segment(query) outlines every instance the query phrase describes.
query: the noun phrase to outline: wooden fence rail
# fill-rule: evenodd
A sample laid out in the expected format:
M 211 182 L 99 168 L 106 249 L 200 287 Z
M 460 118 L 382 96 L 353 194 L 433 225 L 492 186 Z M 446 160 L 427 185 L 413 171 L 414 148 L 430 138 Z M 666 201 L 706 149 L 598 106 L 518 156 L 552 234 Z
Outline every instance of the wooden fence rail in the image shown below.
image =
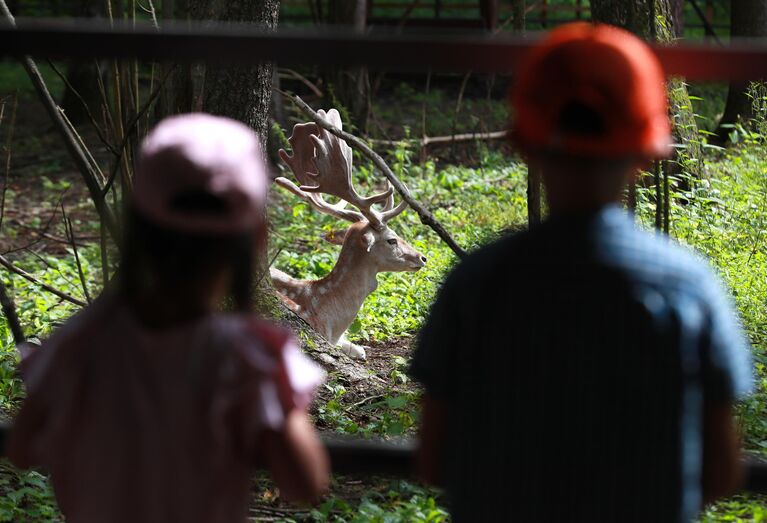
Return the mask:
M 60 20 L 18 19 L 16 28 L 0 23 L 0 56 L 34 55 L 52 58 L 61 57 L 83 58 L 112 57 L 178 62 L 183 61 L 210 61 L 218 63 L 251 63 L 271 60 L 280 64 L 305 64 L 317 66 L 363 65 L 369 68 L 399 71 L 471 71 L 477 73 L 511 73 L 521 57 L 538 37 L 516 38 L 505 35 L 469 34 L 464 36 L 437 34 L 394 34 L 383 32 L 360 34 L 345 31 L 287 30 L 264 32 L 248 25 L 171 25 L 158 30 L 148 24 L 110 27 L 106 22 L 94 20 Z M 683 44 L 654 47 L 668 74 L 680 76 L 696 81 L 732 80 L 749 81 L 767 77 L 767 43 L 762 42 L 738 42 L 716 47 L 706 44 Z
M 414 440 L 404 439 L 392 441 L 369 441 L 351 437 L 333 436 L 323 436 L 323 442 L 329 454 L 333 472 L 341 474 L 373 474 L 403 477 L 412 477 L 415 446 Z M 742 492 L 767 493 L 767 462 L 757 457 L 748 457 L 743 461 L 746 472 Z M 5 456 L 5 444 L 10 434 L 11 426 L 0 424 L 0 456 Z

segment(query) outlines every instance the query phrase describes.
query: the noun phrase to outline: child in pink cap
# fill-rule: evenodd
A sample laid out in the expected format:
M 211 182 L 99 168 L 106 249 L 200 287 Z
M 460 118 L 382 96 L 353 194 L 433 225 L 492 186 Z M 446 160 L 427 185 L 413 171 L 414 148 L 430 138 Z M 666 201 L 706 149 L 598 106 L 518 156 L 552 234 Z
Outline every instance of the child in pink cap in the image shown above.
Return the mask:
M 106 293 L 62 328 L 22 363 L 28 396 L 18 416 L 9 446 L 9 457 L 19 467 L 41 466 L 50 471 L 58 502 L 69 523 L 102 522 L 244 522 L 251 474 L 256 466 L 268 467 L 285 498 L 314 501 L 328 485 L 328 460 L 305 411 L 324 373 L 301 353 L 289 332 L 256 318 L 251 311 L 255 254 L 263 244 L 266 177 L 258 140 L 248 127 L 224 118 L 195 114 L 172 117 L 159 124 L 143 143 L 126 231 L 118 290 Z M 225 302 L 234 312 L 218 312 Z

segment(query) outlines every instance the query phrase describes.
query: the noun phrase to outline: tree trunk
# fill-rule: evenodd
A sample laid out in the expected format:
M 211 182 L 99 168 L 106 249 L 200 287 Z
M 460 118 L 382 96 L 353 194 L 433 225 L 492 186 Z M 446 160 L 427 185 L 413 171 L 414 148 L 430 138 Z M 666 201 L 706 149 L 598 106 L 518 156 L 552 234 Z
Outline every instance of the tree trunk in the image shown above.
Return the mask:
M 191 64 L 175 64 L 166 62 L 161 64 L 158 78 L 166 79 L 156 105 L 155 109 L 158 120 L 170 115 L 189 112 L 194 110 L 193 100 L 194 72 L 198 67 Z M 160 13 L 162 19 L 161 24 L 168 23 L 191 16 L 186 1 L 162 0 L 162 9 Z
M 525 30 L 526 20 L 526 0 L 512 0 L 512 13 L 513 17 L 512 26 L 515 33 L 520 34 L 524 34 Z
M 262 64 L 250 66 L 232 66 L 208 64 L 202 82 L 202 110 L 241 121 L 255 130 L 260 136 L 265 152 L 268 128 L 272 87 L 272 64 Z M 266 256 L 261 256 L 256 271 L 261 275 L 256 293 L 258 311 L 290 327 L 300 340 L 304 351 L 330 371 L 339 375 L 348 382 L 356 383 L 364 381 L 373 388 L 381 383 L 370 379 L 370 374 L 364 366 L 340 353 L 300 318 L 284 306 L 275 294 L 268 272 L 268 261 Z M 266 29 L 274 29 L 277 24 L 279 9 L 279 0 L 228 0 L 224 2 L 213 0 L 189 0 L 190 15 L 193 19 L 216 20 L 231 22 L 253 22 Z
M 738 0 L 731 3 L 731 34 L 733 38 L 762 38 L 767 37 L 767 2 L 763 0 Z M 727 126 L 740 122 L 745 122 L 753 117 L 752 102 L 747 94 L 748 84 L 738 83 L 731 83 L 730 85 L 724 113 L 719 123 L 717 134 L 720 143 L 726 143 L 731 129 Z
M 371 104 L 371 93 L 369 73 L 365 67 L 338 67 L 331 72 L 329 80 L 337 100 L 347 111 L 353 125 L 357 127 L 363 134 L 367 132 L 367 126 Z M 367 0 L 331 0 L 329 3 L 328 22 L 333 25 L 350 27 L 356 32 L 364 33 L 367 21 Z
M 496 30 L 498 18 L 498 0 L 480 0 L 480 11 L 485 29 L 492 31 Z
M 672 41 L 675 35 L 675 22 L 670 0 L 591 0 L 592 20 L 622 27 L 645 39 L 664 43 Z M 675 142 L 687 145 L 685 154 L 679 159 L 687 171 L 697 177 L 701 177 L 702 171 L 701 164 L 702 148 L 699 134 L 687 88 L 680 78 L 670 78 L 667 85 L 671 112 L 673 118 Z
M 542 183 L 540 173 L 536 168 L 528 164 L 527 187 L 526 193 L 528 209 L 528 227 L 532 229 L 539 225 L 542 219 L 541 213 L 542 189 Z M 516 35 L 524 35 L 526 28 L 526 0 L 513 0 L 512 5 L 512 27 Z
M 207 112 L 232 118 L 241 121 L 255 130 L 265 146 L 267 133 L 272 89 L 272 63 L 252 65 L 234 66 L 209 63 L 206 67 L 202 100 L 202 109 Z M 207 0 L 190 0 L 190 16 L 195 19 L 211 19 L 229 22 L 244 22 L 253 23 L 267 30 L 276 28 L 279 10 L 279 0 L 229 0 L 222 2 Z
M 674 35 L 678 38 L 683 38 L 685 23 L 684 14 L 684 10 L 685 0 L 670 0 L 671 14 L 673 22 Z
M 86 122 L 88 118 L 88 110 L 94 115 L 98 115 L 101 102 L 101 96 L 98 86 L 98 70 L 93 60 L 71 59 L 67 61 L 66 80 L 67 85 L 60 104 L 68 119 L 74 124 Z M 70 14 L 75 17 L 88 18 L 99 15 L 99 9 L 91 2 L 81 0 L 72 10 Z

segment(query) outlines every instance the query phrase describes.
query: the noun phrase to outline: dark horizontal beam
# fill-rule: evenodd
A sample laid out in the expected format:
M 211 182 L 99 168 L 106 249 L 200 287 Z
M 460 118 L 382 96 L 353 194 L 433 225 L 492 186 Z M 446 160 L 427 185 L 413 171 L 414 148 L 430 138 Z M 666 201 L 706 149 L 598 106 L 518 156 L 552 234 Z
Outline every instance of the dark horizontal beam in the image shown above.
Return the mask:
M 364 65 L 370 68 L 397 71 L 473 71 L 479 73 L 511 73 L 520 59 L 537 37 L 522 39 L 505 35 L 469 34 L 398 34 L 374 32 L 363 35 L 343 31 L 287 30 L 264 32 L 247 25 L 198 25 L 180 24 L 164 27 L 160 32 L 149 25 L 111 27 L 103 22 L 63 20 L 19 20 L 17 29 L 0 23 L 0 56 L 32 55 L 53 58 L 133 58 L 163 61 L 206 61 L 218 63 L 251 63 L 273 60 L 281 65 L 302 64 L 321 66 L 346 65 Z M 715 47 L 703 44 L 684 44 L 655 48 L 669 75 L 684 76 L 690 80 L 730 80 L 743 81 L 767 77 L 767 43 L 740 42 L 724 47 Z
M 411 477 L 414 471 L 413 462 L 415 450 L 415 443 L 411 440 L 387 441 L 388 442 L 365 440 L 351 437 L 329 436 L 323 436 L 323 442 L 329 454 L 334 473 L 347 474 L 381 474 L 404 477 Z
M 372 474 L 405 477 L 412 477 L 415 448 L 414 440 L 404 439 L 393 441 L 375 441 L 343 436 L 323 436 L 323 442 L 329 455 L 333 472 L 341 474 Z M 746 474 L 741 491 L 767 494 L 767 460 L 749 455 L 744 462 Z M 11 430 L 10 425 L 0 423 L 0 456 L 5 455 L 5 445 Z

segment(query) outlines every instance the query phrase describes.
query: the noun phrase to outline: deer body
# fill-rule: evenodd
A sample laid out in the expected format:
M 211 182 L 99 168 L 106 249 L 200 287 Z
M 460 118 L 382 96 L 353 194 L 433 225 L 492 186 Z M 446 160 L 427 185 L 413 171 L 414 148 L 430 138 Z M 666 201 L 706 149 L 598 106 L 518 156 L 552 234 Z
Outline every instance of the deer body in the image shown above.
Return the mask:
M 389 271 L 416 271 L 425 265 L 426 258 L 399 237 L 385 223 L 404 210 L 405 204 L 394 208 L 392 188 L 378 195 L 365 198 L 358 195 L 351 184 L 351 152 L 346 143 L 313 124 L 297 124 L 289 141 L 293 148 L 293 157 L 289 156 L 281 149 L 280 156 L 292 170 L 303 186 L 299 187 L 284 178 L 278 178 L 276 182 L 308 202 L 319 211 L 350 221 L 352 225 L 345 232 L 333 234 L 329 241 L 343 245 L 338 260 L 330 273 L 320 280 L 298 280 L 276 269 L 271 269 L 270 273 L 274 286 L 287 306 L 299 315 L 332 344 L 339 346 L 343 352 L 352 357 L 365 359 L 365 349 L 346 340 L 344 333 L 355 319 L 367 296 L 377 288 L 377 273 Z M 341 203 L 332 205 L 319 196 L 320 191 L 342 199 Z M 340 118 L 336 110 L 332 109 L 326 115 L 340 128 Z M 372 205 L 385 202 L 383 211 L 376 211 Z M 346 203 L 351 203 L 358 211 L 346 209 Z

